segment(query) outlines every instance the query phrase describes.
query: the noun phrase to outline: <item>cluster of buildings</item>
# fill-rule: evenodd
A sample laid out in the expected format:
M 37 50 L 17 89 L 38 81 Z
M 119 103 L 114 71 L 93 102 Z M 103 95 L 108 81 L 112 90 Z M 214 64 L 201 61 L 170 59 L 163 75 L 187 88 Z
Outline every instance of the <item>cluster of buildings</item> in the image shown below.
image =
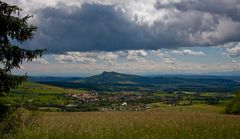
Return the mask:
M 107 95 L 103 95 L 105 96 L 99 95 L 98 94 L 98 93 L 91 91 L 92 92 L 88 92 L 81 94 L 69 94 L 66 96 L 73 98 L 74 98 L 80 101 L 88 103 L 89 102 L 98 102 L 100 100 L 108 101 L 113 102 L 131 101 L 135 101 L 140 99 L 143 97 L 140 95 L 133 94 L 127 93 L 129 94 L 125 93 L 121 93 L 112 95 L 113 94 Z
M 112 102 L 127 101 L 134 101 L 138 100 L 142 98 L 142 96 L 138 95 L 134 95 L 130 94 L 126 95 L 127 94 L 121 94 L 117 95 L 109 96 L 108 99 L 107 97 L 108 101 Z
M 82 102 L 83 104 L 88 103 L 95 103 L 99 101 L 99 100 L 96 94 L 88 92 L 87 93 L 79 94 L 69 94 L 66 96 L 73 98 L 74 98 Z
M 121 93 L 105 94 L 100 94 L 99 96 L 97 92 L 90 91 L 80 94 L 68 94 L 67 97 L 73 98 L 84 105 L 86 104 L 86 105 L 90 104 L 99 108 L 99 110 L 104 111 L 134 111 L 145 110 L 146 108 L 145 104 L 141 103 L 136 103 L 134 102 L 145 97 L 140 94 L 126 93 Z M 68 104 L 67 107 L 79 107 L 79 105 L 75 104 Z

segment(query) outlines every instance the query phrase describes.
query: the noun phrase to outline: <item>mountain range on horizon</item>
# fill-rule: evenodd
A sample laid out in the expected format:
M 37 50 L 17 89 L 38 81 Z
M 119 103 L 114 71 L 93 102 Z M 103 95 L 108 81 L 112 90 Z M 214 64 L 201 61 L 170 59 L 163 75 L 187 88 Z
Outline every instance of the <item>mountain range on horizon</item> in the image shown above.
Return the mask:
M 184 75 L 158 76 L 154 77 L 126 74 L 115 72 L 109 72 L 103 71 L 101 74 L 83 78 L 81 77 L 29 77 L 28 81 L 41 83 L 53 85 L 62 87 L 67 88 L 84 88 L 93 90 L 104 91 L 121 91 L 125 90 L 130 91 L 147 91 L 151 92 L 156 91 L 186 91 L 209 92 L 233 92 L 240 89 L 240 76 L 211 76 L 203 75 L 205 76 L 191 75 Z
M 222 76 L 230 76 L 239 77 L 240 79 L 240 71 L 236 71 L 220 72 L 212 72 L 200 73 L 182 72 L 169 73 L 167 72 L 159 72 L 141 73 L 142 74 L 136 73 L 121 72 L 111 71 L 103 71 L 101 72 L 96 73 L 74 74 L 65 74 L 67 75 L 59 74 L 54 74 L 50 75 L 38 74 L 29 75 L 30 78 L 47 78 L 45 77 L 52 78 L 83 78 L 90 77 L 92 76 L 101 74 L 106 72 L 107 73 L 116 73 L 125 74 L 141 76 L 150 77 L 168 76 Z

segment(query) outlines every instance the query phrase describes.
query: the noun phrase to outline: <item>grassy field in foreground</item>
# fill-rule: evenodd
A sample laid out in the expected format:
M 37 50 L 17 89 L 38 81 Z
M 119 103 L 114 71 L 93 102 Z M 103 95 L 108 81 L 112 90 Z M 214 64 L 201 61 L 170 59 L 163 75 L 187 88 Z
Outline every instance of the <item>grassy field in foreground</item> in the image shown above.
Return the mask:
M 39 126 L 32 128 L 21 128 L 18 134 L 8 136 L 7 138 L 29 139 L 27 138 L 36 139 L 41 139 L 45 138 L 54 139 L 107 139 L 119 139 L 123 138 L 132 139 L 203 139 L 240 139 L 240 117 L 236 116 L 217 114 L 192 113 L 164 112 L 92 112 L 90 113 L 44 113 Z

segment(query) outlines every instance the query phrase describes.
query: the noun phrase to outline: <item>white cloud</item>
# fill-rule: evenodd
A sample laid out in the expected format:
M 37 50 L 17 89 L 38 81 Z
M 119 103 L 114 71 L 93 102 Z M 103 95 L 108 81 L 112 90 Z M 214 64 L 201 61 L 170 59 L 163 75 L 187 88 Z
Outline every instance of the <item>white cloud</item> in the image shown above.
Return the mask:
M 170 64 L 176 64 L 176 59 L 174 58 L 170 58 L 166 57 L 168 58 L 163 58 L 162 61 L 163 63 Z
M 98 53 L 92 52 L 66 52 L 66 55 L 70 55 L 77 58 L 80 57 L 96 58 L 98 57 Z
M 116 63 L 116 61 L 115 61 L 118 57 L 118 55 L 111 52 L 101 52 L 103 53 L 99 55 L 99 58 L 103 60 L 105 60 L 103 61 L 111 65 L 115 65 Z
M 80 57 L 76 59 L 76 62 L 79 63 L 95 63 L 97 61 L 95 59 L 91 58 L 84 57 Z
M 98 60 L 102 60 L 107 63 L 113 65 L 113 64 L 117 64 L 116 61 L 119 57 L 120 58 L 124 61 L 145 61 L 148 54 L 148 51 L 142 50 L 127 50 L 129 51 L 124 51 L 108 52 L 104 51 L 92 52 L 67 52 L 64 54 L 54 54 L 54 59 L 60 63 L 94 63 Z
M 176 54 L 184 55 L 191 56 L 202 56 L 207 55 L 201 51 L 195 51 L 187 49 L 184 50 L 175 50 L 171 51 L 171 53 Z
M 230 61 L 233 63 L 237 63 L 239 61 L 235 60 Z
M 96 62 L 95 58 L 98 56 L 94 53 L 86 52 L 68 52 L 65 54 L 54 55 L 54 59 L 58 61 L 60 63 L 94 63 Z
M 111 52 L 107 52 L 99 56 L 99 58 L 107 61 L 113 61 L 117 59 L 118 57 L 119 56 Z
M 127 53 L 127 57 L 126 58 L 131 61 L 141 61 L 145 60 L 146 56 L 147 56 L 147 52 L 144 50 L 129 50 Z
M 33 62 L 36 62 L 40 64 L 49 64 L 49 62 L 44 58 L 36 58 L 38 59 L 34 59 Z
M 229 55 L 229 56 L 233 57 L 237 57 L 240 56 L 240 47 L 238 46 L 239 47 L 229 48 L 228 47 L 227 51 Z
M 75 62 L 75 58 L 73 56 L 69 55 L 55 55 L 54 58 L 56 60 L 60 63 L 71 63 Z
M 240 55 L 240 42 L 229 42 L 231 43 L 226 43 L 222 45 L 216 46 L 219 48 L 224 48 L 226 51 L 222 53 L 223 55 L 233 57 L 239 57 Z
M 166 53 L 162 52 L 159 48 L 158 50 L 150 50 L 151 53 L 159 57 L 163 57 L 167 56 Z
M 33 67 L 31 63 L 25 63 L 24 66 L 25 67 L 23 73 L 26 72 L 33 74 L 33 73 L 38 74 L 44 74 L 57 75 L 61 74 L 68 75 L 66 74 L 77 75 L 87 73 L 91 74 L 91 75 L 100 73 L 103 71 L 116 71 L 118 72 L 139 74 L 144 73 L 152 73 L 150 72 L 159 73 L 199 73 L 218 72 L 233 71 L 237 71 L 240 69 L 240 65 L 238 61 L 234 61 L 229 63 L 213 64 L 202 64 L 198 63 L 186 62 L 179 61 L 173 58 L 166 58 L 164 62 L 161 58 L 161 61 L 133 61 L 135 62 L 130 61 L 126 61 L 112 65 L 105 63 L 101 63 L 97 62 L 93 63 L 86 63 L 80 64 L 76 62 L 77 63 L 66 63 L 68 64 L 53 63 L 42 66 L 43 65 L 34 65 Z
M 236 57 L 240 56 L 240 43 L 237 44 L 237 45 L 226 49 L 228 55 L 232 57 Z

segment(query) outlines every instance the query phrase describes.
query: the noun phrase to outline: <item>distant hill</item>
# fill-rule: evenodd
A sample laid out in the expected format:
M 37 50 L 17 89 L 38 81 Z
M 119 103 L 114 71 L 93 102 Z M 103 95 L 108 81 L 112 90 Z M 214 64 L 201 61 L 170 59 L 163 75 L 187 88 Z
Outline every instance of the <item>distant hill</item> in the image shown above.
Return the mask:
M 151 92 L 158 91 L 186 91 L 209 92 L 231 92 L 235 91 L 240 90 L 240 83 L 237 77 L 213 76 L 189 76 L 191 75 L 186 76 L 182 75 L 183 76 L 170 76 L 148 77 L 135 75 L 125 74 L 114 72 L 106 72 L 106 71 L 101 74 L 85 78 L 67 78 L 47 77 L 43 78 L 43 77 L 39 78 L 35 77 L 35 78 L 30 77 L 30 81 L 39 82 L 47 84 L 69 88 L 84 88 L 97 90 L 102 91 L 147 91 Z
M 76 80 L 82 79 L 79 77 L 52 77 L 48 76 L 50 77 L 46 76 L 29 76 L 27 80 L 31 82 L 49 82 L 62 81 L 66 82 Z

